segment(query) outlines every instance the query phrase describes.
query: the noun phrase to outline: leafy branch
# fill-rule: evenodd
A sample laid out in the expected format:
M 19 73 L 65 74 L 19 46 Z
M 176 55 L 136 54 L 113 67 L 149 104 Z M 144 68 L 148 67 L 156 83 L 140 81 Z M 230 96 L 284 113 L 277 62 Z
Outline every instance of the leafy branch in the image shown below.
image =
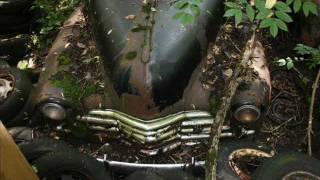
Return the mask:
M 273 37 L 276 37 L 279 31 L 280 30 L 284 31 L 288 31 L 288 27 L 287 24 L 293 22 L 292 16 L 291 18 L 292 13 L 297 13 L 301 11 L 301 8 L 306 18 L 310 14 L 318 15 L 317 6 L 314 2 L 306 0 L 287 0 L 286 2 L 275 0 L 255 0 L 249 3 L 247 0 L 234 0 L 225 2 L 225 5 L 227 9 L 223 17 L 234 17 L 236 26 L 248 20 L 257 27 L 261 29 L 268 29 Z

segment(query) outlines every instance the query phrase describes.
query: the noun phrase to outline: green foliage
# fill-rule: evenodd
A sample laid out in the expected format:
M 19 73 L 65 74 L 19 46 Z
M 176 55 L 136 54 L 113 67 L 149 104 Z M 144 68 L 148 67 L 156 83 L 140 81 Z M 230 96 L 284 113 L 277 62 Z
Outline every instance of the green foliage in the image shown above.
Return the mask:
M 40 26 L 40 32 L 38 33 L 33 34 L 31 37 L 33 47 L 41 51 L 49 47 L 49 46 L 53 41 L 53 36 L 52 35 L 57 32 L 64 22 L 69 16 L 75 8 L 79 4 L 80 0 L 35 0 L 33 4 L 32 9 L 36 9 L 40 11 L 43 15 L 37 20 Z
M 298 55 L 302 56 L 304 57 L 296 57 L 290 58 L 292 57 L 288 57 L 285 59 L 280 59 L 275 62 L 280 66 L 286 66 L 288 70 L 292 69 L 294 67 L 294 63 L 297 62 L 307 61 L 306 62 L 306 63 L 309 69 L 313 69 L 319 66 L 320 64 L 320 47 L 318 48 L 314 48 L 301 44 L 297 44 L 297 45 L 294 49 Z
M 200 4 L 204 1 L 202 0 L 180 0 L 175 3 L 174 7 L 179 10 L 174 16 L 173 19 L 179 20 L 184 26 L 194 23 L 195 19 L 199 16 L 201 12 L 200 9 Z
M 35 0 L 33 5 L 32 8 L 41 10 L 41 11 L 45 15 L 41 17 L 38 21 L 41 25 L 42 27 L 40 31 L 40 34 L 47 34 L 58 29 L 68 17 L 70 14 L 79 3 L 79 0 Z
M 60 54 L 58 58 L 57 59 L 59 63 L 59 65 L 66 65 L 70 63 L 71 61 L 71 60 L 68 55 L 64 54 Z
M 80 104 L 81 99 L 95 93 L 97 88 L 95 87 L 97 86 L 89 85 L 84 85 L 80 84 L 77 78 L 71 74 L 67 72 L 63 71 L 61 71 L 51 77 L 51 79 L 52 84 L 59 88 L 63 89 L 64 95 L 68 100 L 74 104 L 74 105 L 79 106 Z
M 233 0 L 225 2 L 226 9 L 224 17 L 234 17 L 236 26 L 248 19 L 251 23 L 256 25 L 259 29 L 269 29 L 269 31 L 273 37 L 276 37 L 279 31 L 280 30 L 284 31 L 288 31 L 287 24 L 293 22 L 293 20 L 291 16 L 294 11 L 296 13 L 302 10 L 305 16 L 309 16 L 311 14 L 318 15 L 317 10 L 317 6 L 314 2 L 306 0 L 287 0 L 286 2 L 274 0 L 255 0 L 253 4 L 249 4 L 247 0 Z

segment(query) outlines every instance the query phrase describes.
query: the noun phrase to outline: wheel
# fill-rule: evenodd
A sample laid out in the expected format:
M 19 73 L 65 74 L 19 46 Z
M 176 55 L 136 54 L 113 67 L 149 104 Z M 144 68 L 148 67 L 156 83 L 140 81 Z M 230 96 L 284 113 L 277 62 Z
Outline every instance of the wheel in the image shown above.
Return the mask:
M 111 179 L 105 168 L 103 164 L 99 162 L 95 159 L 89 156 L 79 153 L 80 152 L 65 151 L 63 152 L 60 151 L 56 152 L 52 152 L 45 155 L 36 160 L 32 164 L 32 166 L 35 170 L 40 179 L 53 180 L 73 179 L 82 180 L 111 180 Z
M 3 69 L 0 69 L 0 116 L 5 124 L 7 122 L 19 112 L 27 100 L 32 87 L 32 84 L 30 80 L 26 74 L 22 71 L 18 69 L 14 68 L 7 68 Z
M 34 136 L 34 132 L 33 132 L 32 128 L 26 127 L 14 127 L 10 128 L 7 128 L 8 132 L 14 140 L 16 144 L 19 144 L 23 142 L 30 141 L 32 140 Z
M 253 180 L 290 180 L 297 179 L 320 180 L 320 161 L 303 154 L 294 152 L 288 152 L 286 153 L 282 153 L 275 156 L 266 161 L 262 166 L 257 169 L 253 175 Z
M 195 180 L 194 176 L 189 173 L 185 172 L 181 170 L 164 171 L 146 170 L 144 171 L 137 171 L 129 175 L 125 180 Z
M 33 0 L 0 0 L 0 5 L 1 3 L 0 9 L 0 13 L 3 14 L 21 14 L 27 11 L 28 11 L 31 6 L 33 2 Z
M 166 180 L 163 177 L 154 172 L 150 171 L 136 171 L 131 174 L 126 178 L 124 179 L 127 180 Z
M 26 55 L 28 51 L 28 47 L 27 46 L 30 39 L 28 35 L 20 34 L 21 35 L 2 36 L 0 36 L 0 55 L 8 55 L 11 57 L 20 58 Z
M 21 151 L 24 155 L 29 163 L 31 163 L 35 160 L 42 156 L 47 154 L 48 153 L 59 151 L 74 151 L 74 149 L 70 146 L 64 142 L 62 141 L 51 139 L 45 138 L 41 138 L 43 139 L 36 139 L 29 141 L 23 142 L 19 144 L 19 147 Z
M 25 15 L 18 16 L 12 15 L 0 15 L 0 34 L 5 34 L 18 33 L 16 32 L 23 33 L 29 33 L 31 29 L 33 22 L 34 24 L 34 19 L 33 19 L 31 14 L 29 14 Z
M 246 179 L 251 177 L 251 172 L 254 171 L 257 166 L 263 161 L 267 158 L 272 157 L 272 149 L 266 146 L 254 142 L 244 141 L 236 140 L 238 141 L 231 141 L 221 142 L 219 149 L 218 155 L 217 166 L 217 180 L 231 180 Z

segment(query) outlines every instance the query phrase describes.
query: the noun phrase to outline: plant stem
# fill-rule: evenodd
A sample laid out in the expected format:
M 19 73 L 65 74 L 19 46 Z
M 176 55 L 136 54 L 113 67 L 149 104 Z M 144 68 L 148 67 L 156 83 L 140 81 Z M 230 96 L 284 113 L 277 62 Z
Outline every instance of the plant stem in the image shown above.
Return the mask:
M 309 117 L 307 133 L 308 139 L 308 152 L 309 156 L 312 156 L 312 125 L 313 117 L 314 103 L 317 90 L 319 82 L 320 76 L 320 69 L 319 67 L 318 73 L 313 85 L 312 89 L 312 94 L 311 101 L 309 109 Z

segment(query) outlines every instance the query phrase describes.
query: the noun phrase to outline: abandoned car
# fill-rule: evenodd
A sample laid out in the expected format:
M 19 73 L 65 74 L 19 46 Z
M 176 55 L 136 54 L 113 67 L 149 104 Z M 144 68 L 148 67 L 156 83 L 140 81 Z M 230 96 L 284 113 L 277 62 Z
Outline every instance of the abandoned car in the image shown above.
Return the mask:
M 109 170 L 119 173 L 129 174 L 137 170 L 156 169 L 162 170 L 201 169 L 204 165 L 214 118 L 211 112 L 213 107 L 212 99 L 221 98 L 213 90 L 205 87 L 201 79 L 203 72 L 203 67 L 207 59 L 207 51 L 209 44 L 215 41 L 219 29 L 222 23 L 222 0 L 203 0 L 200 7 L 200 14 L 192 25 L 183 25 L 173 18 L 180 10 L 174 7 L 175 2 L 163 0 L 155 1 L 121 0 L 89 0 L 85 5 L 85 11 L 99 51 L 104 70 L 104 84 L 105 90 L 103 104 L 99 104 L 101 108 L 79 111 L 76 104 L 68 97 L 68 91 L 55 82 L 67 77 L 68 64 L 61 64 L 58 58 L 67 48 L 68 38 L 79 31 L 78 21 L 83 17 L 82 8 L 76 9 L 59 33 L 45 60 L 43 71 L 34 81 L 24 72 L 1 61 L 0 84 L 0 116 L 6 126 L 12 129 L 12 134 L 17 134 L 15 127 L 20 126 L 26 126 L 34 128 L 45 127 L 51 131 L 64 134 L 64 137 L 72 136 L 72 128 L 81 126 L 86 137 L 90 136 L 90 144 L 95 144 L 86 148 L 95 150 L 94 157 L 108 165 Z M 252 61 L 251 67 L 257 72 L 257 77 L 250 82 L 240 86 L 232 100 L 228 120 L 223 127 L 222 137 L 221 156 L 218 161 L 218 176 L 222 179 L 236 179 L 245 173 L 234 171 L 238 166 L 231 168 L 229 164 L 230 157 L 236 157 L 242 153 L 241 149 L 251 149 L 260 156 L 266 158 L 272 156 L 272 150 L 254 143 L 249 143 L 237 139 L 253 137 L 259 130 L 260 125 L 264 118 L 271 95 L 271 86 L 270 77 L 262 45 L 258 44 L 255 48 L 253 57 L 263 59 L 263 61 Z M 180 154 L 178 159 L 173 156 L 176 152 Z

